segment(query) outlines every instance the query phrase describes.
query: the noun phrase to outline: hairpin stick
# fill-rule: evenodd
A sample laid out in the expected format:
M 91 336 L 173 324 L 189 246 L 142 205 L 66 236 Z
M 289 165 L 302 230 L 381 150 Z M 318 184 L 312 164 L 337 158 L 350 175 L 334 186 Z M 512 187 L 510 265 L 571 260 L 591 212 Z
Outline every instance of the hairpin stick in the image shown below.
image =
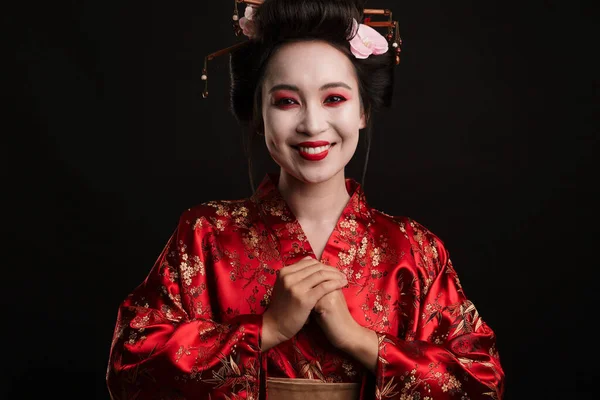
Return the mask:
M 363 13 L 365 14 L 372 15 L 383 15 L 387 16 L 391 14 L 391 11 L 388 9 L 364 9 Z
M 378 21 L 380 22 L 374 21 L 370 21 L 364 24 L 367 25 L 371 27 L 392 27 L 394 26 L 393 22 L 385 21 Z
M 207 99 L 208 95 L 208 62 L 216 57 L 226 54 L 230 53 L 238 48 L 242 47 L 248 43 L 248 41 L 244 41 L 236 44 L 232 46 L 217 51 L 212 53 L 205 57 L 204 63 L 204 67 L 202 73 L 201 80 L 205 81 L 205 87 L 202 96 Z
M 209 61 L 216 57 L 232 52 L 234 50 L 247 44 L 248 40 L 241 42 L 229 47 L 217 51 L 208 55 L 207 58 Z

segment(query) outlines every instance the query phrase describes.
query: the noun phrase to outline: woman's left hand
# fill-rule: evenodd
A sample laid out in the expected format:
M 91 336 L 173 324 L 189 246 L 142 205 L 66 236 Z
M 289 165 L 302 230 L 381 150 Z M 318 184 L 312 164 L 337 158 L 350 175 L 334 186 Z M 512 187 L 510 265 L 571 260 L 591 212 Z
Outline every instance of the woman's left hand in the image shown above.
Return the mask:
M 337 289 L 323 296 L 316 304 L 313 310 L 315 314 L 316 320 L 323 330 L 331 344 L 337 348 L 346 351 L 350 350 L 353 346 L 354 338 L 360 337 L 361 330 L 363 329 L 354 319 L 350 313 L 345 298 L 341 289 Z
M 318 324 L 320 325 L 326 336 L 332 345 L 347 353 L 365 365 L 371 372 L 375 373 L 378 357 L 379 342 L 378 335 L 373 331 L 360 325 L 352 316 L 348 308 L 342 289 L 337 289 L 323 296 L 316 304 L 313 310 Z

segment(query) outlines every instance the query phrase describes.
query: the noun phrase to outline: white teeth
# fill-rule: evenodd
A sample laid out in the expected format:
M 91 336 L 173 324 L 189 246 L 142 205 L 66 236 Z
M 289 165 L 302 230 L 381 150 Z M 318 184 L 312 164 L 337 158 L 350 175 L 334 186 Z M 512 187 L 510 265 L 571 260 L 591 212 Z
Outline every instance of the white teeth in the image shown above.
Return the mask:
M 330 145 L 325 145 L 327 146 L 311 147 L 299 147 L 300 152 L 304 152 L 310 154 L 318 154 L 327 150 L 332 146 Z

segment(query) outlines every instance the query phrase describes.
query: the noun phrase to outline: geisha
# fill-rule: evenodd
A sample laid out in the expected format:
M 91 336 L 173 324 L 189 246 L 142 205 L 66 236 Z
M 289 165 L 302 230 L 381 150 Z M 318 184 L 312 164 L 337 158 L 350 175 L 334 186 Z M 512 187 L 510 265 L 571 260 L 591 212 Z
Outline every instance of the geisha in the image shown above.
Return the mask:
M 401 44 L 394 21 L 386 37 L 370 26 L 360 2 L 347 0 L 251 0 L 237 26 L 250 40 L 231 53 L 231 102 L 233 114 L 252 138 L 260 138 L 280 170 L 267 175 L 249 198 L 207 201 L 183 212 L 173 234 L 144 281 L 123 302 L 118 311 L 106 381 L 113 399 L 297 399 L 502 399 L 504 377 L 493 332 L 465 294 L 442 240 L 410 217 L 392 216 L 368 206 L 362 184 L 345 175 L 345 168 L 354 155 L 361 135 L 370 135 L 370 123 L 375 111 L 388 104 Z

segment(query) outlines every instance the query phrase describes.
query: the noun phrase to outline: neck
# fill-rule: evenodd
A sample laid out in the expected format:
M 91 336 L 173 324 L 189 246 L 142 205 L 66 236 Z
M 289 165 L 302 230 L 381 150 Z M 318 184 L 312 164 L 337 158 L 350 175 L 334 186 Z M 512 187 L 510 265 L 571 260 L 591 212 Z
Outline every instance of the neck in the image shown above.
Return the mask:
M 323 182 L 315 183 L 307 183 L 299 180 L 286 172 L 282 169 L 279 176 L 278 188 L 287 204 L 298 220 L 316 224 L 320 224 L 335 223 L 338 219 L 350 198 L 346 187 L 344 169 L 328 180 Z

